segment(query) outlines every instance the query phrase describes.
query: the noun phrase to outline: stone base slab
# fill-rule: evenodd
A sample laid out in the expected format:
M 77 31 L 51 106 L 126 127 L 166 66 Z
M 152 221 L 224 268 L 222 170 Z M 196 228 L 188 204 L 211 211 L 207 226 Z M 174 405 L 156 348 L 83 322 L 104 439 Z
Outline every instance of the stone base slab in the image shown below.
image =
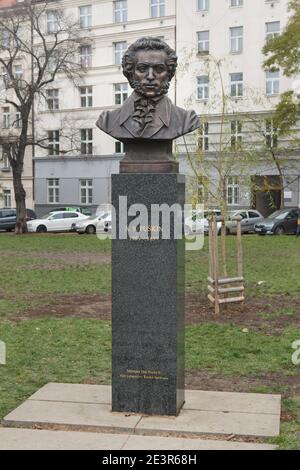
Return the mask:
M 186 391 L 186 402 L 183 409 L 178 417 L 151 416 L 111 412 L 111 387 L 103 385 L 86 385 L 49 383 L 40 389 L 21 405 L 6 416 L 2 422 L 2 426 L 29 427 L 36 425 L 43 426 L 68 426 L 72 429 L 80 430 L 84 429 L 116 433 L 143 434 L 160 436 L 165 433 L 171 436 L 177 437 L 181 435 L 231 435 L 242 436 L 271 437 L 279 435 L 280 421 L 280 395 L 199 391 Z

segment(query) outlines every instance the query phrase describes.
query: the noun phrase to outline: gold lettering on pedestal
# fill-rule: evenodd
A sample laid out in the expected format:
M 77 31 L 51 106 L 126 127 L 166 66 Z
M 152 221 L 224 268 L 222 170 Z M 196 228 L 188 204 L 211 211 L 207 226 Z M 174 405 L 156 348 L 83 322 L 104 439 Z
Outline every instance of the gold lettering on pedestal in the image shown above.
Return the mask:
M 142 370 L 137 370 L 127 369 L 125 374 L 120 374 L 120 378 L 129 379 L 133 379 L 154 380 L 162 380 L 164 381 L 169 380 L 167 376 L 161 373 L 163 372 L 156 370 L 146 370 L 140 369 Z

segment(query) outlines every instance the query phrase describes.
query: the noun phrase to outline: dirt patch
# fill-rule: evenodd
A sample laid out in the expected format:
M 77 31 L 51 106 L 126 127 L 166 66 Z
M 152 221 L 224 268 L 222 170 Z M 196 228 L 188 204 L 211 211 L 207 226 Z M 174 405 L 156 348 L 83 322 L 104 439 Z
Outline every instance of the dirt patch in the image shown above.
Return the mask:
M 295 299 L 279 295 L 266 298 L 247 298 L 243 307 L 236 305 L 229 306 L 216 316 L 212 307 L 203 294 L 186 294 L 186 324 L 193 325 L 210 322 L 221 324 L 232 324 L 262 332 L 267 335 L 279 334 L 286 327 L 292 325 L 300 327 L 300 314 L 299 307 Z M 54 297 L 46 298 L 44 303 L 38 307 L 31 308 L 17 316 L 13 320 L 21 320 L 30 317 L 41 317 L 46 316 L 65 317 L 96 318 L 104 320 L 111 320 L 111 295 L 103 295 L 79 294 L 77 295 L 58 295 Z M 46 296 L 37 296 L 42 299 Z M 36 295 L 32 300 L 37 299 Z M 30 302 L 30 296 L 27 300 Z M 284 314 L 288 312 L 291 314 Z
M 220 374 L 213 374 L 207 371 L 193 370 L 186 373 L 185 383 L 186 389 L 207 390 L 230 392 L 240 392 L 244 393 L 255 392 L 263 387 L 267 387 L 273 389 L 275 394 L 281 394 L 283 398 L 300 395 L 300 385 L 299 376 L 293 376 L 277 373 L 273 373 L 251 376 L 227 376 Z
M 66 266 L 77 266 L 81 267 L 84 265 L 96 265 L 111 264 L 111 257 L 110 253 L 96 252 L 84 252 L 80 251 L 76 252 L 65 252 L 61 253 L 48 251 L 47 253 L 39 252 L 27 256 L 30 263 L 24 263 L 25 254 L 19 255 L 14 252 L 6 252 L 5 257 L 13 256 L 15 260 L 21 259 L 18 268 L 35 269 L 62 269 Z

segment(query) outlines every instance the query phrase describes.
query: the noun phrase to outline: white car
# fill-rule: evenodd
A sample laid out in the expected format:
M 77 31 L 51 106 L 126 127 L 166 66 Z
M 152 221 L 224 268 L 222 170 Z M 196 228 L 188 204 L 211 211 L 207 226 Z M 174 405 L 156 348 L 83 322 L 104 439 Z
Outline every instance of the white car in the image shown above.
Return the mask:
M 89 217 L 77 212 L 60 211 L 58 212 L 54 212 L 46 215 L 40 219 L 36 219 L 28 222 L 27 227 L 29 232 L 45 233 L 46 232 L 56 232 L 71 231 L 73 228 L 75 223 L 82 219 L 83 221 Z
M 88 218 L 84 220 L 80 220 L 76 222 L 74 228 L 78 234 L 82 234 L 85 233 L 90 234 L 94 234 L 100 231 L 102 227 L 104 232 L 105 226 L 103 225 L 107 222 L 111 222 L 111 213 L 107 211 L 108 212 L 102 212 Z
M 207 219 L 209 215 L 215 214 L 217 216 L 221 216 L 221 210 L 213 209 L 208 211 L 195 211 L 192 216 L 185 219 L 185 235 L 203 234 L 208 234 L 209 228 L 209 224 Z M 218 233 L 221 228 L 222 224 L 220 221 L 217 221 L 217 225 Z

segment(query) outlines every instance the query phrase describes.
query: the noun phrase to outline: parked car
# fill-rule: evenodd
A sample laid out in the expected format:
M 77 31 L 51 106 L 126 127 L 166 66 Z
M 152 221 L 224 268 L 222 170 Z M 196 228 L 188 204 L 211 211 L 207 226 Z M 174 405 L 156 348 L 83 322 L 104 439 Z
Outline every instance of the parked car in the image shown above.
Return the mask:
M 16 221 L 16 209 L 0 209 L 0 230 L 2 230 L 11 231 L 15 229 Z M 30 209 L 26 209 L 26 222 L 36 219 L 36 215 L 34 211 Z
M 215 214 L 217 217 L 221 215 L 221 211 L 218 209 L 212 209 L 205 211 L 196 211 L 189 217 L 185 218 L 185 235 L 190 235 L 197 234 L 201 233 L 208 234 L 209 226 L 208 219 L 209 215 Z M 217 221 L 217 227 L 219 231 L 221 227 L 221 222 Z M 197 221 L 197 227 L 195 226 Z
M 240 210 L 230 213 L 229 219 L 226 223 L 226 234 L 236 234 L 237 230 L 237 222 L 231 219 L 239 215 L 242 217 L 241 224 L 241 232 L 244 233 L 254 232 L 254 226 L 258 223 L 263 220 L 263 216 L 256 210 Z
M 63 206 L 65 207 L 60 207 L 51 209 L 51 211 L 49 211 L 49 213 L 65 211 L 72 212 L 78 212 L 91 217 L 92 213 L 91 209 L 87 207 L 75 206 Z
M 99 213 L 95 216 L 88 217 L 87 219 L 83 220 L 77 221 L 74 226 L 74 230 L 79 234 L 87 233 L 88 234 L 95 234 L 97 230 L 99 230 L 101 223 L 110 221 L 111 223 L 111 213 L 109 212 L 102 212 L 100 213 Z
M 87 216 L 78 212 L 61 211 L 52 213 L 46 215 L 40 219 L 33 220 L 27 223 L 27 227 L 29 232 L 36 232 L 40 233 L 51 232 L 55 232 L 70 231 L 75 222 L 76 222 L 80 219 L 87 219 Z
M 254 231 L 260 235 L 273 234 L 277 235 L 290 234 L 296 234 L 298 215 L 298 208 L 287 208 L 285 209 L 281 209 L 274 212 L 266 218 L 259 223 L 254 226 Z

